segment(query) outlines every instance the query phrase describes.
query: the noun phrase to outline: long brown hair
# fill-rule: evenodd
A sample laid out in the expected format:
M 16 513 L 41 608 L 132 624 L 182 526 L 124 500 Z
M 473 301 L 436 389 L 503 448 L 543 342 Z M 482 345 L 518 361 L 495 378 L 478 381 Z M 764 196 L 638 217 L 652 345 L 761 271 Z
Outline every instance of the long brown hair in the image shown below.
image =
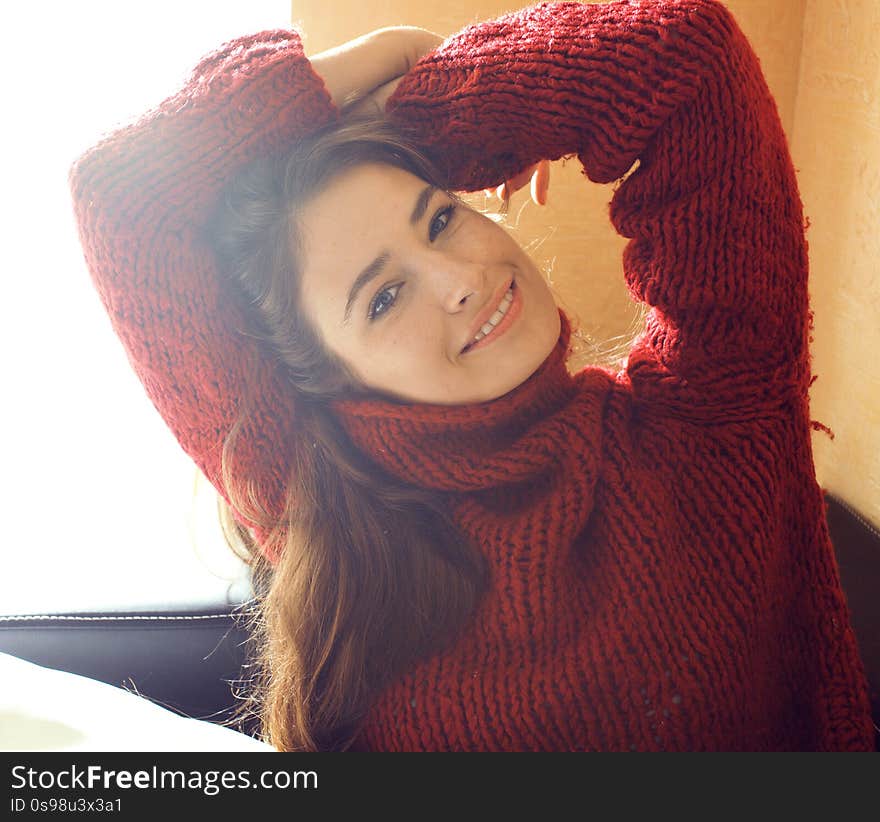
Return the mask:
M 403 484 L 380 469 L 355 448 L 330 410 L 330 401 L 339 396 L 370 393 L 327 348 L 300 308 L 296 211 L 340 173 L 364 162 L 380 162 L 406 170 L 445 190 L 448 186 L 431 163 L 384 120 L 347 118 L 297 145 L 291 154 L 255 164 L 232 181 L 208 229 L 228 282 L 251 310 L 251 333 L 265 342 L 267 354 L 281 361 L 294 389 L 297 432 L 292 443 L 289 480 L 284 515 L 269 521 L 254 489 L 231 469 L 238 436 L 248 419 L 247 395 L 223 449 L 224 485 L 232 507 L 220 500 L 221 519 L 229 544 L 250 562 L 256 597 L 248 611 L 254 673 L 246 679 L 239 719 L 247 731 L 258 718 L 264 738 L 280 750 L 343 750 L 352 745 L 371 700 L 383 685 L 419 658 L 443 647 L 464 627 L 486 585 L 486 572 L 479 552 L 452 523 L 443 496 Z M 615 346 L 585 338 L 587 358 L 596 366 L 619 367 L 642 323 L 644 310 Z M 248 521 L 261 523 L 269 535 L 260 547 L 234 515 L 233 509 Z M 281 558 L 272 566 L 266 554 Z
M 249 167 L 231 183 L 208 229 L 227 280 L 252 309 L 252 333 L 262 340 L 290 378 L 295 394 L 296 435 L 290 445 L 290 476 L 284 515 L 268 525 L 269 536 L 260 547 L 231 511 L 252 522 L 265 522 L 265 513 L 249 486 L 229 468 L 249 408 L 245 397 L 223 449 L 224 485 L 233 509 L 221 502 L 221 519 L 230 544 L 245 552 L 251 565 L 256 597 L 249 615 L 255 652 L 242 715 L 259 715 L 263 737 L 280 750 L 344 750 L 352 745 L 372 698 L 395 675 L 452 640 L 470 616 L 485 585 L 485 571 L 479 553 L 452 523 L 443 496 L 400 483 L 355 449 L 328 405 L 335 397 L 370 393 L 327 348 L 300 309 L 296 210 L 344 170 L 366 162 L 379 162 L 402 168 L 444 189 L 437 171 L 384 121 L 359 119 L 331 127 L 301 143 L 287 157 L 270 159 Z M 274 566 L 265 555 L 280 557 Z

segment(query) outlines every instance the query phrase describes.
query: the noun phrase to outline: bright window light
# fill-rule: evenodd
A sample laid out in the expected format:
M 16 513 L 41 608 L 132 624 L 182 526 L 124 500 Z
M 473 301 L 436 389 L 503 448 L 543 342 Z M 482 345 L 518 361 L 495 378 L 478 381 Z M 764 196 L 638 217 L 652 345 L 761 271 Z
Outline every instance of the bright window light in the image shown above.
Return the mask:
M 0 612 L 9 614 L 189 606 L 241 598 L 242 567 L 224 544 L 216 520 L 215 495 L 160 419 L 134 375 L 90 281 L 76 235 L 67 183 L 68 168 L 75 157 L 102 134 L 173 93 L 202 55 L 234 36 L 290 25 L 290 0 L 119 2 L 17 3 L 5 12 L 2 63 L 4 82 L 4 310 L 0 325 L 4 379 L 2 492 L 5 548 L 0 586 Z

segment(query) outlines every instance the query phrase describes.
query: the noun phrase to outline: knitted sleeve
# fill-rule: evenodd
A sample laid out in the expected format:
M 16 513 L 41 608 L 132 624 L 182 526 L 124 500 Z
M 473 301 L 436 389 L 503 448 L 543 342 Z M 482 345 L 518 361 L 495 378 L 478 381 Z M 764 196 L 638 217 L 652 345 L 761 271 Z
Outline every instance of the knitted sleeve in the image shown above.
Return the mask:
M 407 128 L 450 177 L 452 188 L 473 190 L 496 185 L 541 158 L 578 157 L 591 181 L 606 183 L 619 180 L 638 162 L 638 166 L 616 190 L 609 208 L 614 229 L 629 239 L 622 258 L 626 281 L 633 296 L 651 305 L 646 332 L 630 354 L 628 372 L 637 388 L 663 383 L 696 389 L 703 399 L 732 384 L 753 395 L 756 375 L 772 390 L 805 387 L 808 309 L 807 284 L 808 261 L 801 203 L 784 131 L 757 57 L 729 11 L 717 0 L 620 0 L 606 4 L 546 3 L 465 29 L 424 58 L 402 82 L 388 103 L 389 114 Z
M 236 418 L 236 405 L 245 394 L 252 400 L 255 426 L 243 435 L 253 446 L 237 469 L 250 478 L 259 475 L 266 488 L 284 488 L 287 476 L 286 463 L 278 448 L 290 416 L 277 411 L 290 406 L 285 384 L 267 357 L 260 357 L 252 339 L 239 333 L 245 326 L 242 310 L 223 293 L 213 254 L 202 236 L 204 223 L 231 175 L 252 160 L 283 149 L 289 143 L 333 121 L 338 115 L 322 82 L 305 57 L 298 33 L 279 29 L 236 39 L 201 60 L 182 89 L 136 122 L 114 132 L 80 158 L 71 170 L 70 181 L 82 247 L 94 283 L 146 392 L 183 447 L 220 491 L 220 444 Z

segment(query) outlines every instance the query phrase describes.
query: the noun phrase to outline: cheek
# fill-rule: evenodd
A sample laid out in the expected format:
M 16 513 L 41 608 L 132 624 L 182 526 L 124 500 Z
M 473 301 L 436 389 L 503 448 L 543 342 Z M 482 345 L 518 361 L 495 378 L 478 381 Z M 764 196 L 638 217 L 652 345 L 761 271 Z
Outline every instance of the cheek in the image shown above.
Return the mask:
M 423 312 L 413 312 L 405 323 L 398 324 L 393 333 L 374 346 L 366 346 L 361 355 L 365 360 L 365 368 L 374 382 L 393 386 L 399 389 L 423 384 L 426 379 L 441 379 L 442 367 L 448 363 L 444 350 L 444 338 L 439 316 L 434 311 L 430 317 Z
M 423 306 L 421 310 L 411 311 L 405 322 L 399 324 L 381 345 L 381 353 L 387 356 L 387 361 L 392 361 L 403 367 L 415 365 L 424 360 L 425 353 L 438 349 L 442 336 L 442 330 L 437 312 L 429 312 Z

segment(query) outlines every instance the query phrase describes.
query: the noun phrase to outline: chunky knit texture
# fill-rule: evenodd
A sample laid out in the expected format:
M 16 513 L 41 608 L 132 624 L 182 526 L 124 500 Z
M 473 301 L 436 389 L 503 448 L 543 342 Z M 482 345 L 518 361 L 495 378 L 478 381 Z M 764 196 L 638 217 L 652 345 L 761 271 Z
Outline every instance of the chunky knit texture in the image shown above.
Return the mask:
M 182 446 L 228 502 L 221 474 L 221 446 L 236 420 L 238 403 L 247 396 L 252 410 L 233 464 L 233 472 L 255 484 L 255 495 L 269 512 L 281 513 L 288 472 L 287 443 L 295 421 L 291 389 L 274 362 L 246 331 L 249 326 L 239 301 L 226 292 L 204 229 L 222 191 L 236 171 L 262 156 L 284 151 L 291 143 L 339 119 L 326 89 L 305 58 L 299 35 L 291 31 L 267 31 L 234 40 L 202 59 L 183 88 L 136 122 L 107 136 L 74 163 L 70 178 L 81 242 L 89 270 L 113 325 L 146 392 Z
M 334 407 L 352 440 L 385 469 L 413 483 L 445 491 L 457 525 L 482 548 L 490 566 L 491 585 L 466 632 L 446 650 L 420 663 L 376 698 L 357 747 L 385 750 L 870 750 L 874 736 L 864 678 L 836 568 L 811 452 L 808 263 L 802 208 L 785 136 L 756 56 L 730 13 L 715 0 L 662 0 L 601 5 L 545 4 L 465 29 L 419 63 L 389 100 L 389 111 L 449 174 L 455 187 L 474 190 L 499 183 L 539 159 L 577 155 L 591 181 L 619 180 L 639 161 L 611 199 L 610 220 L 628 242 L 622 263 L 632 295 L 652 306 L 646 328 L 619 374 L 591 367 L 572 375 L 566 365 L 571 329 L 565 314 L 557 347 L 530 380 L 494 402 L 458 407 L 344 401 Z M 276 501 L 292 416 L 282 377 L 235 333 L 242 320 L 220 286 L 198 228 L 225 178 L 250 157 L 278 149 L 337 116 L 293 35 L 287 31 L 241 39 L 202 63 L 185 89 L 136 125 L 111 136 L 77 164 L 72 179 L 85 252 L 97 286 L 150 396 L 189 453 L 219 488 L 219 446 L 250 367 L 260 379 L 260 416 L 241 466 Z

